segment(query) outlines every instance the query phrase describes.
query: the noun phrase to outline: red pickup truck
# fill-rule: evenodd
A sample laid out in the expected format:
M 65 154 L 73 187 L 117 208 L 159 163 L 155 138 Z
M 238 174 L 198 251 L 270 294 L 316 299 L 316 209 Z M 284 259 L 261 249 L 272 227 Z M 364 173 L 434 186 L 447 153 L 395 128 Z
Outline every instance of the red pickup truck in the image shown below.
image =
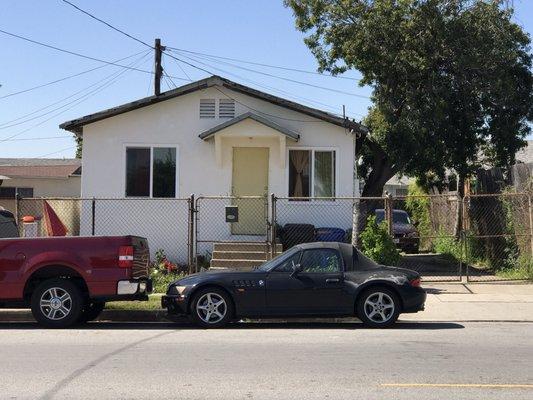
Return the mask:
M 34 317 L 42 325 L 61 328 L 95 319 L 103 309 L 106 301 L 129 300 L 146 300 L 153 287 L 149 278 L 149 252 L 147 240 L 143 238 L 132 236 L 122 237 L 65 237 L 43 238 L 14 238 L 0 239 L 0 307 L 30 307 Z

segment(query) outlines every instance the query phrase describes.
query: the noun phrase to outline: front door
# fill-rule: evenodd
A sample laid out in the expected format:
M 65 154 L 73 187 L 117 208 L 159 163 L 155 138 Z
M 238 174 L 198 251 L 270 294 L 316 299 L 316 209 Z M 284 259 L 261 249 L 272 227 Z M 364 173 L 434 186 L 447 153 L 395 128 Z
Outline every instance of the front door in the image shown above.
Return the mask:
M 266 197 L 268 190 L 268 182 L 269 148 L 241 147 L 234 147 L 233 152 L 232 196 L 262 196 L 265 198 L 257 199 L 235 199 L 233 204 L 238 206 L 239 217 L 238 222 L 232 223 L 232 234 L 247 235 L 266 235 Z

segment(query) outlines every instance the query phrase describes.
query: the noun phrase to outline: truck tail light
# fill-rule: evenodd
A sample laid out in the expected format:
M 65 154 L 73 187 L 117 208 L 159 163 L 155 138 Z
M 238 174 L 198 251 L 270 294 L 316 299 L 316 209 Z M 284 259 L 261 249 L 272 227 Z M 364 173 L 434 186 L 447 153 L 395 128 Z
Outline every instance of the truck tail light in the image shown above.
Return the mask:
M 121 268 L 132 268 L 133 266 L 134 254 L 134 247 L 132 246 L 121 246 L 119 249 L 118 266 Z

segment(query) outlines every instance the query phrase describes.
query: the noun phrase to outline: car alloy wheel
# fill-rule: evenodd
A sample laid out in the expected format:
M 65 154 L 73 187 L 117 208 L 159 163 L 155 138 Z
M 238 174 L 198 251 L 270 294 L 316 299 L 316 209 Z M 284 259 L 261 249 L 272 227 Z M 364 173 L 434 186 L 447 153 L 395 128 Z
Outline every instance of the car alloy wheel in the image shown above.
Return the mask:
M 43 292 L 39 302 L 41 311 L 47 318 L 53 321 L 58 321 L 68 316 L 72 310 L 72 299 L 69 293 L 60 287 L 53 287 Z
M 216 293 L 209 292 L 202 295 L 199 299 L 196 304 L 196 312 L 198 316 L 204 323 L 209 324 L 216 324 L 223 320 L 226 315 L 228 311 L 228 307 L 226 302 L 223 297 Z
M 377 324 L 384 324 L 388 322 L 393 316 L 395 312 L 395 305 L 393 299 L 386 293 L 377 291 L 370 294 L 366 299 L 364 303 L 364 312 L 366 317 L 371 321 Z

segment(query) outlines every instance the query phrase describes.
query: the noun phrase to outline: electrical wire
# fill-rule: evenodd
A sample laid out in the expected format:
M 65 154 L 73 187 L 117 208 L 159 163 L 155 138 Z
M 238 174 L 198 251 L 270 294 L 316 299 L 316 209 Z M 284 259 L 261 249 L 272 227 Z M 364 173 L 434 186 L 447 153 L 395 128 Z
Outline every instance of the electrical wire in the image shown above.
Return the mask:
M 0 33 L 2 33 L 25 41 L 42 46 L 58 51 L 68 54 L 95 61 L 106 64 L 121 67 L 127 69 L 150 74 L 155 74 L 155 72 L 126 66 L 115 62 L 108 61 L 101 59 L 89 56 L 79 53 L 61 48 L 41 42 L 19 35 L 8 32 L 0 29 Z M 178 77 L 172 77 L 175 79 L 182 80 L 186 81 L 186 79 Z
M 72 146 L 59 150 L 35 157 L 30 157 L 33 158 L 44 158 L 48 156 L 56 154 L 69 150 L 76 148 L 77 148 L 77 145 L 73 146 Z
M 20 121 L 22 119 L 32 115 L 40 111 L 44 110 L 71 98 L 113 77 L 118 72 L 114 72 L 113 74 L 109 75 L 86 87 L 68 96 L 46 106 L 34 111 L 9 121 L 0 124 L 0 130 L 9 128 L 23 124 L 42 117 L 67 106 L 78 100 L 79 99 L 74 99 L 74 100 L 56 108 L 39 115 Z M 144 51 L 145 54 L 139 59 L 129 65 L 133 65 L 138 63 L 148 56 L 149 52 L 148 51 Z M 19 121 L 20 122 L 11 123 L 15 121 Z
M 68 111 L 72 109 L 84 101 L 105 89 L 114 83 L 125 73 L 130 70 L 124 69 L 117 72 L 108 78 L 106 82 L 95 89 L 80 97 L 68 103 L 67 105 L 73 104 L 72 106 L 67 108 L 36 124 L 22 131 L 8 137 L 4 139 L 0 139 L 0 143 L 12 139 L 21 135 L 29 131 L 34 128 L 39 126 Z M 135 63 L 137 63 L 142 60 L 136 60 Z M 48 113 L 55 111 L 54 109 Z M 145 55 L 143 58 L 147 56 Z
M 2 99 L 10 97 L 21 94 L 38 89 L 57 83 L 62 82 L 69 79 L 83 75 L 94 71 L 100 69 L 107 67 L 110 64 L 104 64 L 78 73 L 61 78 L 42 84 L 26 89 L 0 96 L 0 99 Z M 144 50 L 133 55 L 126 57 L 113 61 L 115 63 L 122 61 L 135 56 L 144 52 Z
M 219 61 L 211 60 L 213 61 L 246 71 L 278 79 L 293 83 L 328 91 L 360 98 L 370 99 L 370 97 L 340 90 L 326 87 L 284 77 L 279 76 L 261 71 L 256 70 L 245 67 L 240 66 L 230 63 L 223 61 Z M 190 57 L 180 53 L 181 56 L 186 58 L 191 59 Z M 196 60 L 199 64 L 205 65 L 203 62 Z
M 108 76 L 76 92 L 64 98 L 33 111 L 6 122 L 0 123 L 0 130 L 23 124 L 30 121 L 38 118 L 47 114 L 47 113 L 42 114 L 24 121 L 12 124 L 12 123 L 20 120 L 44 110 L 71 98 L 87 90 L 105 80 L 109 78 Z M 144 54 L 143 59 L 149 54 L 146 50 L 141 52 L 125 58 L 130 58 L 140 54 Z M 115 71 L 112 75 L 116 73 Z
M 5 140 L 2 142 L 6 142 L 25 141 L 30 141 L 47 140 L 51 140 L 68 138 L 72 138 L 74 136 L 69 135 L 67 136 L 57 136 L 43 137 L 25 138 L 21 138 Z
M 233 61 L 246 64 L 289 71 L 308 74 L 323 76 L 328 77 L 339 79 L 349 80 L 358 82 L 360 79 L 349 77 L 337 75 L 327 74 L 315 71 L 305 70 L 289 67 L 275 65 L 234 58 L 226 57 L 205 53 L 188 50 L 169 46 L 166 46 L 167 49 L 176 50 L 182 52 L 219 59 L 230 61 Z

